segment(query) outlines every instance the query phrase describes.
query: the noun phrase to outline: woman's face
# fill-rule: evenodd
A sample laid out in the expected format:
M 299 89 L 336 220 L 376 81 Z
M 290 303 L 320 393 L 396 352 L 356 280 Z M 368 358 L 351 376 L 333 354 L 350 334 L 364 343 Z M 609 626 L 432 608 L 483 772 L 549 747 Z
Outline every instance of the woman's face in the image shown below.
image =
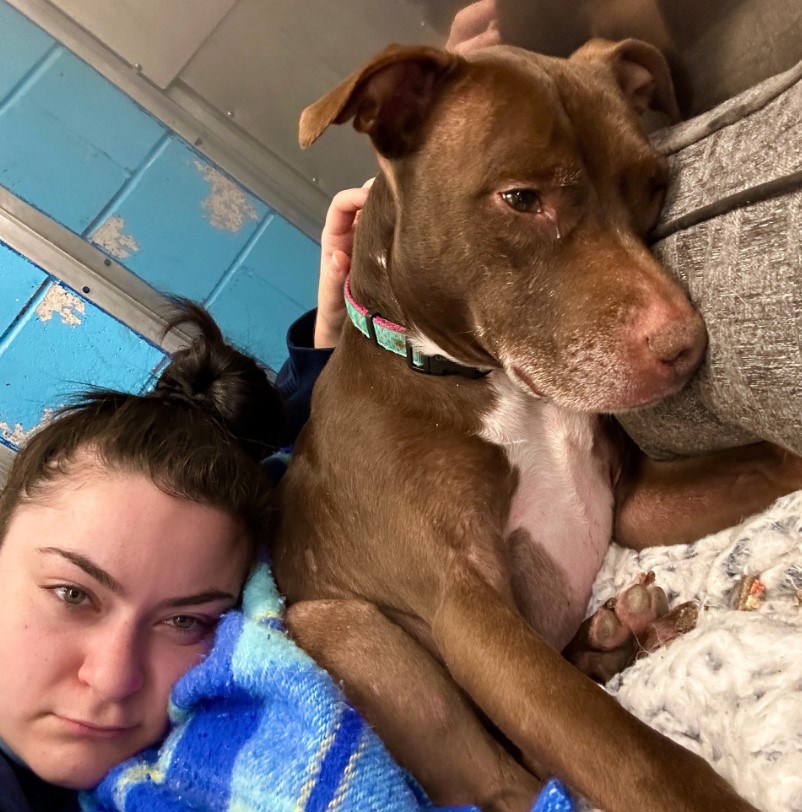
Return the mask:
M 166 733 L 168 696 L 174 683 L 207 653 L 218 617 L 238 601 L 245 569 L 244 546 L 236 521 L 217 509 L 170 497 L 141 475 L 100 472 L 94 469 L 58 482 L 40 503 L 20 506 L 12 516 L 5 539 L 0 543 L 0 646 L 0 739 L 45 781 L 72 788 L 93 787 L 112 766 L 159 740 Z

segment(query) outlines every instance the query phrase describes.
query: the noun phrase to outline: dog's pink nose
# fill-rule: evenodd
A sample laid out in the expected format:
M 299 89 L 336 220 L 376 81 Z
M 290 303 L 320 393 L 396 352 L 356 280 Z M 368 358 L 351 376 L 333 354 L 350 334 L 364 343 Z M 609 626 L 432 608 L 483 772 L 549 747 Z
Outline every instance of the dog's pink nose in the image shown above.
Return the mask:
M 706 347 L 707 337 L 704 323 L 698 312 L 690 310 L 681 317 L 662 320 L 647 331 L 646 341 L 650 351 L 658 360 L 672 367 L 677 374 L 690 375 L 701 362 Z

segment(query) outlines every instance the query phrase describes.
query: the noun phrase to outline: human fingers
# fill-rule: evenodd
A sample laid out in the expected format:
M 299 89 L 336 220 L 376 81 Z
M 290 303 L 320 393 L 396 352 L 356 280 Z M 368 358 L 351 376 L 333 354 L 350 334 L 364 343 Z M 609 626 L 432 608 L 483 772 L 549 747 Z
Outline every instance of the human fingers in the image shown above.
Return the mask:
M 335 195 L 330 203 L 321 237 L 321 247 L 324 253 L 323 260 L 328 261 L 330 253 L 336 250 L 343 250 L 350 254 L 350 250 L 353 242 L 353 227 L 358 213 L 364 207 L 370 188 L 362 187 L 343 190 Z
M 480 0 L 464 8 L 456 14 L 445 47 L 447 51 L 464 52 L 500 42 L 500 35 L 498 29 L 498 13 L 496 0 Z
M 346 310 L 343 295 L 343 285 L 350 268 L 350 256 L 341 250 L 334 250 L 331 255 L 328 262 L 321 265 L 318 293 L 318 310 L 315 323 L 314 344 L 315 348 L 328 348 L 336 346 L 346 317 Z

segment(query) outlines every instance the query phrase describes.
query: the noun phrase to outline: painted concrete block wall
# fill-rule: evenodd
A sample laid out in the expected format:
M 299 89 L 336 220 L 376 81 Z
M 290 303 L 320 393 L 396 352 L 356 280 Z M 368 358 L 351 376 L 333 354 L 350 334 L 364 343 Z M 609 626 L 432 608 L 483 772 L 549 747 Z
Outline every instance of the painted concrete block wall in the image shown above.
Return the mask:
M 277 370 L 286 358 L 284 335 L 291 321 L 315 303 L 319 246 L 135 104 L 132 100 L 4 1 L 0 4 L 0 185 L 106 253 L 160 292 L 184 295 L 206 304 L 230 339 Z M 148 382 L 161 353 L 138 335 L 0 244 L 0 442 L 13 445 L 70 392 L 92 384 L 138 390 Z
M 149 343 L 135 332 L 4 245 L 0 245 L 0 279 L 11 282 L 4 294 L 0 308 L 0 443 L 15 450 L 53 409 L 70 401 L 78 393 L 96 386 L 136 392 L 148 389 L 152 384 L 154 374 L 165 358 L 163 351 Z

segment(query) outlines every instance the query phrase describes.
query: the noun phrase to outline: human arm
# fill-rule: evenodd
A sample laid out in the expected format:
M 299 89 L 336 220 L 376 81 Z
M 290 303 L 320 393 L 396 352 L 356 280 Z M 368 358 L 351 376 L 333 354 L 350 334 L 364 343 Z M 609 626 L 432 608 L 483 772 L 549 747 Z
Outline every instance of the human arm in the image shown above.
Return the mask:
M 343 284 L 350 269 L 356 223 L 360 211 L 364 207 L 373 178 L 369 178 L 363 186 L 344 190 L 335 195 L 329 207 L 321 237 L 321 260 L 318 293 L 318 305 L 314 328 L 314 347 L 318 349 L 333 348 L 337 344 L 346 315 L 343 293 Z
M 288 409 L 288 426 L 284 444 L 292 444 L 309 416 L 312 390 L 317 379 L 337 343 L 346 315 L 343 293 L 343 283 L 350 269 L 355 229 L 358 215 L 365 203 L 372 179 L 361 187 L 341 191 L 331 200 L 321 238 L 321 260 L 318 293 L 318 307 L 302 316 L 290 326 L 287 336 L 289 357 L 278 373 L 276 382 L 287 403 Z

